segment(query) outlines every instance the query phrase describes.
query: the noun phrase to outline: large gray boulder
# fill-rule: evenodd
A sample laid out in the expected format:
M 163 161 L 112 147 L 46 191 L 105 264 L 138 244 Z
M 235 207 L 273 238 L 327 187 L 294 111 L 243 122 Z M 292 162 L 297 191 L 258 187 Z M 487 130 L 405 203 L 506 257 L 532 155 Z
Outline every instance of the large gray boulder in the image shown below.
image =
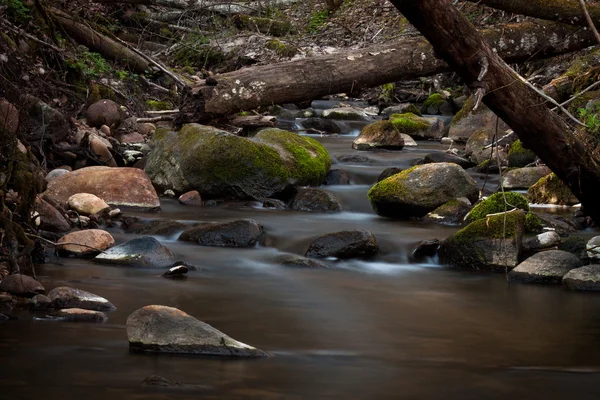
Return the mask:
M 477 201 L 479 194 L 478 184 L 459 165 L 452 163 L 434 163 L 432 164 L 419 165 L 403 171 L 375 184 L 368 193 L 374 211 L 379 215 L 400 218 L 422 217 L 447 202 L 456 198 L 465 197 L 472 203 Z
M 172 252 L 153 237 L 147 236 L 130 240 L 120 245 L 111 248 L 100 254 L 93 259 L 99 262 L 103 263 L 127 266 L 141 267 L 160 268 L 169 267 L 175 263 L 175 258 Z
M 265 234 L 264 227 L 256 221 L 247 219 L 249 220 L 239 220 L 217 223 L 212 223 L 204 224 L 186 230 L 180 235 L 179 240 L 196 243 L 203 246 L 224 247 L 250 247 L 254 246 L 262 240 Z
M 512 282 L 535 283 L 560 283 L 563 277 L 571 270 L 582 266 L 581 261 L 573 254 L 560 250 L 551 250 L 538 253 L 528 258 L 511 271 L 508 275 L 508 279 Z
M 58 309 L 67 308 L 77 308 L 98 311 L 113 311 L 117 309 L 111 302 L 104 298 L 95 294 L 75 288 L 63 286 L 52 289 L 48 294 L 48 297 L 52 303 L 53 307 Z
M 379 245 L 375 237 L 372 232 L 361 230 L 353 230 L 351 231 L 343 231 L 322 235 L 311 242 L 305 256 L 315 258 L 327 258 L 332 257 L 341 259 L 360 258 L 370 258 L 376 255 L 379 251 Z
M 600 290 L 600 265 L 594 264 L 572 269 L 563 277 L 562 281 L 566 286 L 567 288 L 575 290 L 596 291 Z
M 294 186 L 310 186 L 319 185 L 324 181 L 331 164 L 330 156 L 322 145 L 313 139 L 280 129 L 264 129 L 251 139 L 234 135 L 216 128 L 197 124 L 187 124 L 178 132 L 166 132 L 159 130 L 154 134 L 152 143 L 154 148 L 147 158 L 146 171 L 154 184 L 162 190 L 170 189 L 176 192 L 199 191 L 203 198 L 267 198 L 276 196 Z
M 235 340 L 211 326 L 197 319 L 178 309 L 170 307 L 157 305 L 150 305 L 134 311 L 128 318 L 126 325 L 128 339 L 131 350 L 165 353 L 199 354 L 201 355 L 256 358 L 268 356 L 265 352 Z
M 527 167 L 514 169 L 505 173 L 502 178 L 502 184 L 505 190 L 528 189 L 542 178 L 551 173 L 550 169 L 544 165 L 539 167 Z

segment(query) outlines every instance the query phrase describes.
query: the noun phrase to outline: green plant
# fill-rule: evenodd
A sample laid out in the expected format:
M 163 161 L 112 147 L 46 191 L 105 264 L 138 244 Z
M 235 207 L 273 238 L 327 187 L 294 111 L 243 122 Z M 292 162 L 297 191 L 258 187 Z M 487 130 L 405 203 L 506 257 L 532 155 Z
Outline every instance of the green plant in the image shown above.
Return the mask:
M 600 119 L 599 115 L 600 109 L 600 103 L 593 103 L 590 108 L 580 108 L 577 110 L 580 118 L 581 118 L 583 123 L 586 125 L 588 133 L 589 133 L 596 137 L 600 136 Z
M 115 74 L 120 80 L 123 80 L 129 77 L 129 72 L 122 70 L 117 70 L 116 69 Z
M 18 24 L 24 24 L 28 22 L 31 18 L 31 9 L 27 7 L 19 0 L 0 0 L 0 5 L 6 6 L 6 14 L 8 19 Z
M 94 77 L 111 70 L 110 66 L 103 57 L 99 53 L 84 51 L 76 58 L 67 59 L 66 62 L 69 67 L 85 77 Z
M 328 18 L 329 13 L 326 9 L 321 11 L 317 11 L 311 14 L 308 25 L 308 31 L 311 33 L 317 33 L 321 27 L 325 24 Z

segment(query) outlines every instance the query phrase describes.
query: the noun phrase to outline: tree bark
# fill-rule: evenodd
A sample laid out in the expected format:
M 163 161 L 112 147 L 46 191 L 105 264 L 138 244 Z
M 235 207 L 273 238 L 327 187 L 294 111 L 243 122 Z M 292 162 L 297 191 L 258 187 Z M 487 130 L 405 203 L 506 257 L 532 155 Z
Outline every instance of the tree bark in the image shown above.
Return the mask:
M 392 45 L 378 46 L 341 53 L 243 69 L 229 73 L 217 75 L 206 84 L 196 84 L 182 95 L 180 123 L 205 120 L 217 116 L 267 105 L 305 101 L 331 94 L 352 92 L 358 89 L 378 86 L 386 83 L 417 78 L 451 70 L 449 66 L 435 55 L 432 46 L 422 37 L 406 37 Z M 594 37 L 588 32 L 561 24 L 528 22 L 508 25 L 482 32 L 486 41 L 492 46 L 509 62 L 518 62 L 533 58 L 547 57 L 579 50 L 594 43 Z
M 549 110 L 544 99 L 524 84 L 494 51 L 484 38 L 452 4 L 450 0 L 390 0 L 393 5 L 429 40 L 438 52 L 465 81 L 472 91 L 484 90 L 483 102 L 512 128 L 526 147 L 534 151 L 548 166 L 552 171 L 566 183 L 581 202 L 587 212 L 596 222 L 600 222 L 600 205 L 597 201 L 600 196 L 600 164 L 592 146 L 587 146 L 573 133 L 571 128 L 556 114 Z

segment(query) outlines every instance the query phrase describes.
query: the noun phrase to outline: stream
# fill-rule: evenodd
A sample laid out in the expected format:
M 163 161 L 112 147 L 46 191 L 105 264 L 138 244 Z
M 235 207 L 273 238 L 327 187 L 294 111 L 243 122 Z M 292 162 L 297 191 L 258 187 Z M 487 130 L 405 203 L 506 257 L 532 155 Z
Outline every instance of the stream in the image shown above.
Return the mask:
M 105 324 L 68 323 L 48 320 L 25 309 L 14 309 L 18 319 L 0 325 L 0 351 L 2 355 L 0 398 L 5 399 L 164 399 L 507 399 L 597 398 L 600 393 L 600 295 L 570 292 L 551 285 L 508 285 L 504 275 L 453 270 L 441 267 L 434 260 L 421 264 L 409 263 L 409 255 L 419 241 L 434 238 L 442 239 L 456 231 L 457 227 L 390 220 L 374 215 L 366 194 L 385 167 L 409 167 L 411 159 L 448 148 L 436 142 L 420 142 L 418 148 L 407 148 L 399 152 L 360 152 L 350 149 L 354 135 L 325 136 L 311 135 L 324 144 L 332 156 L 357 155 L 369 157 L 367 162 L 337 163 L 331 168 L 346 170 L 353 184 L 323 187 L 338 196 L 345 211 L 338 213 L 312 213 L 262 208 L 252 202 L 222 203 L 214 207 L 181 206 L 176 200 L 162 199 L 162 211 L 155 213 L 127 213 L 141 218 L 177 220 L 190 225 L 200 222 L 251 218 L 263 223 L 268 234 L 268 246 L 249 249 L 211 248 L 176 241 L 176 236 L 155 236 L 181 259 L 202 269 L 190 272 L 185 280 L 167 280 L 160 276 L 161 271 L 99 265 L 88 259 L 59 258 L 39 267 L 38 278 L 47 290 L 57 286 L 73 286 L 108 298 L 117 308 Z M 238 340 L 269 352 L 273 357 L 255 360 L 238 360 L 129 353 L 125 324 L 128 314 L 150 303 L 177 307 Z M 371 230 L 380 242 L 383 254 L 371 261 L 344 261 L 327 270 L 296 269 L 277 266 L 273 260 L 283 253 L 303 254 L 311 240 L 320 234 L 349 229 Z M 153 374 L 187 385 L 174 388 L 142 386 L 143 380 Z M 137 236 L 114 229 L 110 230 L 118 244 Z M 492 190 L 499 183 L 496 177 L 487 182 Z M 474 175 L 483 184 L 483 176 Z

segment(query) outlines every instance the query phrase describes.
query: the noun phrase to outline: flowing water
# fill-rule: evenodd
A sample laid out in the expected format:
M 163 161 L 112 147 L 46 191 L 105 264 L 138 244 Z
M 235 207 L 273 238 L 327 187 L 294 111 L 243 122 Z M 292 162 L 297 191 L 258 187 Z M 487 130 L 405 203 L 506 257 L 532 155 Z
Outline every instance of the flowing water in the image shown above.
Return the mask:
M 158 238 L 175 252 L 177 257 L 203 269 L 189 273 L 186 280 L 166 280 L 155 270 L 103 266 L 87 260 L 62 258 L 40 267 L 39 278 L 47 289 L 65 284 L 103 295 L 118 307 L 105 325 L 49 321 L 24 309 L 13 312 L 20 318 L 0 325 L 0 399 L 177 399 L 182 398 L 237 399 L 518 399 L 597 398 L 600 393 L 600 295 L 573 293 L 554 286 L 508 285 L 503 274 L 477 273 L 445 269 L 434 263 L 410 264 L 409 254 L 419 240 L 446 237 L 457 228 L 378 218 L 371 210 L 366 193 L 381 171 L 389 166 L 408 167 L 410 160 L 442 147 L 438 144 L 421 143 L 418 149 L 406 149 L 401 152 L 359 153 L 349 148 L 353 137 L 343 136 L 318 138 L 336 158 L 350 153 L 369 156 L 368 162 L 335 164 L 350 175 L 352 185 L 326 187 L 339 197 L 345 210 L 340 213 L 306 213 L 259 208 L 252 203 L 232 203 L 211 207 L 180 206 L 176 201 L 164 201 L 160 214 L 137 214 L 141 218 L 178 220 L 187 224 L 251 217 L 263 223 L 268 231 L 268 247 L 245 249 L 208 248 L 175 241 L 176 236 Z M 125 329 L 126 317 L 135 310 L 150 303 L 177 307 L 238 339 L 273 354 L 269 359 L 241 360 L 129 353 Z M 384 253 L 373 261 L 347 261 L 325 271 L 277 267 L 273 260 L 284 252 L 303 254 L 310 240 L 320 234 L 345 229 L 366 229 L 375 232 Z M 187 384 L 178 388 L 145 387 L 141 382 L 152 374 Z M 118 243 L 136 236 L 113 230 Z

